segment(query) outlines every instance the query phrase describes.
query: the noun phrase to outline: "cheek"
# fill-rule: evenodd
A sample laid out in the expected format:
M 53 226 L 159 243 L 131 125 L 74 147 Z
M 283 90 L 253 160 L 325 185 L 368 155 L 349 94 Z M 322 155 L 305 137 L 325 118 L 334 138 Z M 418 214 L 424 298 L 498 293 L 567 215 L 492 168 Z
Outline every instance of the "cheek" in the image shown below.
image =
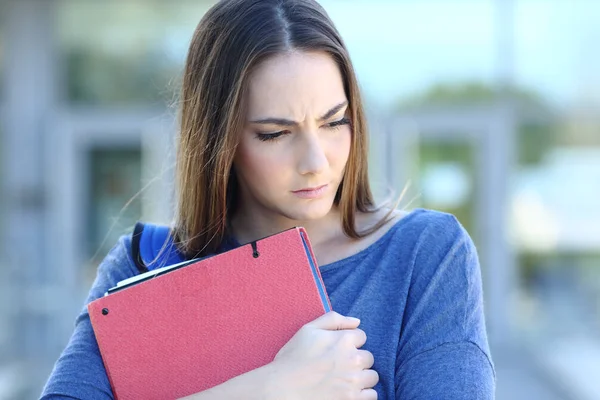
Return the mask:
M 352 137 L 351 131 L 348 127 L 340 130 L 338 134 L 334 136 L 329 144 L 328 143 L 330 157 L 330 161 L 331 165 L 338 169 L 343 169 L 345 166 L 348 159 L 350 150 Z
M 278 178 L 281 174 L 274 174 L 273 171 L 277 171 L 282 169 L 282 165 L 281 154 L 276 152 L 270 151 L 263 146 L 246 143 L 241 143 L 238 147 L 235 162 L 236 170 L 241 179 L 251 186 L 255 186 L 259 185 L 265 187 Z

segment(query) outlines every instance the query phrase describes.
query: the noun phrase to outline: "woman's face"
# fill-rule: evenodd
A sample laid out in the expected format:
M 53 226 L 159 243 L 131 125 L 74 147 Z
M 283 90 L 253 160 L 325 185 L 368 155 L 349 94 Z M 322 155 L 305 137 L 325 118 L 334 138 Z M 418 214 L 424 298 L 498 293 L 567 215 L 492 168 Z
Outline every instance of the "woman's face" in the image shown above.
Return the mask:
M 256 68 L 250 76 L 246 124 L 241 136 L 234 162 L 234 168 L 238 177 L 241 208 L 254 213 L 258 212 L 265 216 L 281 216 L 294 220 L 308 220 L 323 217 L 331 210 L 336 192 L 342 179 L 350 148 L 351 130 L 347 116 L 348 101 L 345 94 L 341 73 L 332 58 L 325 53 L 295 51 L 270 58 Z

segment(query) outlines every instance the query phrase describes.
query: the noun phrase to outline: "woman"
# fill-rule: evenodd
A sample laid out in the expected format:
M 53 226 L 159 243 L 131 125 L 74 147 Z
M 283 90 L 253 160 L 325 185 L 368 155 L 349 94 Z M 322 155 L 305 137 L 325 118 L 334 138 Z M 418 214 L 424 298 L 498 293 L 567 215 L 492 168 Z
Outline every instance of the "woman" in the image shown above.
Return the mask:
M 480 272 L 476 251 L 467 233 L 451 215 L 419 209 L 408 214 L 375 206 L 367 179 L 366 123 L 354 71 L 344 44 L 324 10 L 312 0 L 230 0 L 217 3 L 202 19 L 193 37 L 188 53 L 181 97 L 181 126 L 178 151 L 178 205 L 173 235 L 182 258 L 209 255 L 298 225 L 307 228 L 334 311 L 302 327 L 271 363 L 189 398 L 202 399 L 493 399 L 495 375 L 488 348 L 483 311 Z M 44 399 L 63 398 L 105 399 L 113 397 L 85 308 L 79 317 L 71 340 L 56 364 L 42 395 Z M 100 266 L 87 302 L 99 297 L 113 284 L 137 273 L 131 254 L 131 237 L 123 237 Z

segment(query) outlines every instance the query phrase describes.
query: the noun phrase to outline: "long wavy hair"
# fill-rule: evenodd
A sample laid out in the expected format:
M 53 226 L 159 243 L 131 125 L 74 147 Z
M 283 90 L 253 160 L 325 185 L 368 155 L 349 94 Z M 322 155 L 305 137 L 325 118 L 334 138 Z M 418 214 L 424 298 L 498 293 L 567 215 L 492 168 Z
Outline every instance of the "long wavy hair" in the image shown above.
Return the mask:
M 234 210 L 237 185 L 232 166 L 240 132 L 245 124 L 246 96 L 250 75 L 255 67 L 269 57 L 294 50 L 324 52 L 330 55 L 339 67 L 348 101 L 352 133 L 351 146 L 345 172 L 334 201 L 340 209 L 343 229 L 346 235 L 352 238 L 359 238 L 373 232 L 386 222 L 385 218 L 368 230 L 359 233 L 355 226 L 356 211 L 373 212 L 375 206 L 368 180 L 367 156 L 368 152 L 367 131 L 363 106 L 355 73 L 345 44 L 326 12 L 315 0 L 223 0 L 214 5 L 203 17 L 196 29 L 190 44 L 185 67 L 180 98 L 180 122 L 176 166 L 176 205 L 174 227 L 174 237 L 181 252 L 189 257 L 210 254 L 216 251 L 227 233 L 228 219 Z

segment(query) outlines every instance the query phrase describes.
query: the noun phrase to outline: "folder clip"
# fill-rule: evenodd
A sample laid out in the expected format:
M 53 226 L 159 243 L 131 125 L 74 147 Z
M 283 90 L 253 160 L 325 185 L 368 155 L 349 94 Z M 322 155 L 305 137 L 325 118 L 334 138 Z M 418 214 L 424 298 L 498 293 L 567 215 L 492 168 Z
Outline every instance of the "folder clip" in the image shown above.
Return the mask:
M 253 256 L 254 258 L 258 258 L 260 254 L 258 251 L 257 246 L 257 245 L 256 241 L 252 241 L 251 244 L 253 251 Z

